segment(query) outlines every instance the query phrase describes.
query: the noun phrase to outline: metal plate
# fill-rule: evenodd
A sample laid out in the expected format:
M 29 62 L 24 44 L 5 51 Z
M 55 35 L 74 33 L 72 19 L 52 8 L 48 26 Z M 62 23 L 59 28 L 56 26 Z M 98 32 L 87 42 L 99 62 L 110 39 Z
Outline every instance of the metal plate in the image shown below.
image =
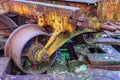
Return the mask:
M 120 45 L 120 41 L 118 39 L 110 38 L 99 38 L 96 43 L 107 44 L 116 45 Z
M 120 54 L 115 55 L 114 53 L 112 54 L 87 54 L 88 59 L 90 63 L 90 64 L 97 65 L 113 65 L 118 64 L 116 65 L 120 64 Z

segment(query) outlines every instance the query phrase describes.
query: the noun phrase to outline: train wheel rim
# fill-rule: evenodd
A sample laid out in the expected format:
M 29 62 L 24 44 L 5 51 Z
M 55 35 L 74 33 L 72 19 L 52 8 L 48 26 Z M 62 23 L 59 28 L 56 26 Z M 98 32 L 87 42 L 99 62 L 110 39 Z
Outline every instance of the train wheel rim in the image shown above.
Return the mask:
M 34 38 L 36 37 L 37 39 L 37 36 L 48 36 L 50 35 L 46 33 L 40 30 L 40 29 L 37 25 L 33 24 L 28 24 L 21 26 L 14 31 L 10 36 L 8 39 L 8 40 L 5 46 L 5 56 L 9 57 L 13 57 L 12 58 L 14 62 L 24 73 L 29 74 L 36 74 L 45 72 L 53 63 L 56 57 L 56 55 L 55 53 L 52 57 L 51 55 L 51 59 L 50 62 L 42 64 L 37 64 L 37 63 L 33 65 L 37 65 L 37 68 L 33 69 L 35 70 L 30 70 L 31 68 L 26 69 L 26 67 L 23 67 L 23 64 L 24 60 L 22 63 L 21 58 L 24 58 L 20 56 L 23 56 L 23 52 L 21 51 L 23 51 L 26 44 L 28 42 Z M 39 46 L 34 49 L 33 48 L 33 52 L 36 48 L 43 48 L 41 47 L 45 46 L 40 44 Z M 31 60 L 31 63 L 34 63 L 34 61 L 32 62 Z

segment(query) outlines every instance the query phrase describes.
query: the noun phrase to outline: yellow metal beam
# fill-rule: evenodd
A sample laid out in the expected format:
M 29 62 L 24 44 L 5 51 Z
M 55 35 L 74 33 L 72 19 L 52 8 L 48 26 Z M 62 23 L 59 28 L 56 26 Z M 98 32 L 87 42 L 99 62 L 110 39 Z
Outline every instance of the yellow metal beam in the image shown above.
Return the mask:
M 0 9 L 0 15 L 3 15 L 8 13 L 9 11 L 2 9 Z

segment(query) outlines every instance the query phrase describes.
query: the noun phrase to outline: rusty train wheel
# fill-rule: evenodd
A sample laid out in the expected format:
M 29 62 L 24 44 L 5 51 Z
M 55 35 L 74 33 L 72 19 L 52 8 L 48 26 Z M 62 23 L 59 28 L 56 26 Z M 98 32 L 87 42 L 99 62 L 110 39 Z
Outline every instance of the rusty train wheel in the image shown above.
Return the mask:
M 84 40 L 87 44 L 91 44 L 95 43 L 100 36 L 100 33 L 94 33 L 96 32 L 92 33 L 89 33 L 83 34 L 83 38 Z
M 83 43 L 91 44 L 95 43 L 100 36 L 100 33 L 84 33 L 86 34 L 79 35 L 72 39 L 75 43 L 80 44 L 85 44 Z
M 33 56 L 34 58 L 34 55 L 38 49 L 42 49 L 50 36 L 46 33 L 40 30 L 40 29 L 37 25 L 33 24 L 28 24 L 24 25 L 18 28 L 12 33 L 8 39 L 8 40 L 5 46 L 5 56 L 9 57 L 13 57 L 12 58 L 14 62 L 17 66 L 18 67 L 25 73 L 28 74 L 36 74 L 45 72 L 52 64 L 54 62 L 56 55 L 57 54 L 52 55 L 49 62 L 42 63 L 38 63 L 34 61 Z

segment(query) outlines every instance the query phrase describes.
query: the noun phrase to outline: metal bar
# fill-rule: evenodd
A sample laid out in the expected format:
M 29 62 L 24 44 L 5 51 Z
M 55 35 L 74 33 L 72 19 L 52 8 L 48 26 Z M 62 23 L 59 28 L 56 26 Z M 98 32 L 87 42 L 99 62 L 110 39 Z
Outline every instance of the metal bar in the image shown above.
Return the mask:
M 92 54 L 87 54 L 88 59 L 90 63 L 90 64 L 95 65 L 119 65 L 120 63 L 120 57 L 119 59 L 120 55 L 120 54 L 117 54 L 117 55 L 113 53 L 109 54 L 102 53 L 101 55 L 101 53 L 97 54 L 94 54 L 90 53 Z M 113 63 L 115 64 L 112 64 Z
M 77 2 L 88 3 L 93 3 L 91 4 L 98 2 L 102 0 L 60 0 L 63 1 L 73 2 Z
M 96 42 L 96 43 L 107 44 L 116 45 L 120 45 L 120 40 L 119 40 L 112 38 L 99 38 Z
M 76 24 L 77 19 L 80 15 L 80 13 L 81 13 L 79 8 L 75 7 L 65 6 L 61 5 L 51 4 L 41 2 L 29 1 L 13 0 L 14 1 L 10 1 L 3 4 L 0 4 L 0 8 L 7 10 L 11 12 L 16 13 L 20 15 L 21 15 L 34 19 L 38 21 L 38 25 L 41 26 L 49 25 L 53 27 L 55 29 L 57 28 L 59 31 L 61 27 L 62 31 L 66 31 L 65 30 L 70 32 L 74 32 L 76 27 L 75 22 Z M 57 24 L 61 24 L 60 26 Z
M 109 54 L 113 53 L 117 55 L 120 54 L 120 52 L 118 51 L 110 45 L 106 45 L 102 46 L 99 46 L 105 53 Z

